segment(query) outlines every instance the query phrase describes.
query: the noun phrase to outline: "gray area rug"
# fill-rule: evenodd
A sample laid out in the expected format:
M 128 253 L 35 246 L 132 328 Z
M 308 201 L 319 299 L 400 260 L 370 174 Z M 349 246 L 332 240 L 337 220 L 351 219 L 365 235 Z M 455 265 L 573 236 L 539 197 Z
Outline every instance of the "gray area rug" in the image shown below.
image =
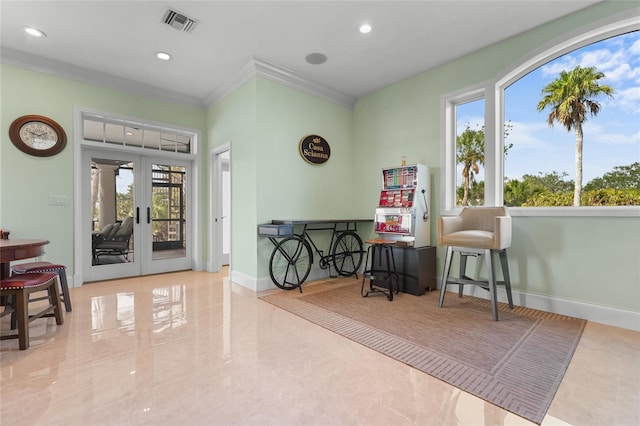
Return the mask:
M 500 304 L 500 322 L 492 321 L 490 301 L 467 296 L 460 299 L 453 293 L 447 293 L 443 309 L 437 309 L 437 291 L 418 296 L 399 293 L 391 303 L 385 297 L 371 296 L 364 298 L 360 295 L 360 281 L 338 279 L 306 284 L 302 291 L 285 291 L 261 297 L 265 301 L 426 373 L 533 422 L 540 424 L 549 407 L 581 337 L 586 321 L 578 319 L 520 307 L 511 310 L 505 305 Z

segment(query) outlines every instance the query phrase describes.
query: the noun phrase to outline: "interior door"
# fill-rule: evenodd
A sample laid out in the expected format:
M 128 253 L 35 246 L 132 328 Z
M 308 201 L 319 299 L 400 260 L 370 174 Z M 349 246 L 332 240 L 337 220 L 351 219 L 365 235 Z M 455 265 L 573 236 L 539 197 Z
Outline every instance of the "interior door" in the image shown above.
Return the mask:
M 219 271 L 223 265 L 230 265 L 231 239 L 231 181 L 230 164 L 231 152 L 229 147 L 223 148 L 213 153 L 212 160 L 211 180 L 212 198 L 212 214 L 211 255 L 211 271 Z
M 145 254 L 142 273 L 146 274 L 188 269 L 192 267 L 191 256 L 191 216 L 190 201 L 188 197 L 191 178 L 191 169 L 189 163 L 165 159 L 151 158 L 144 158 L 142 162 L 148 190 L 145 195 L 146 199 L 143 215 L 143 237 L 148 239 L 145 245 L 150 249 Z
M 222 215 L 221 219 L 222 223 L 222 265 L 230 265 L 231 239 L 231 186 L 230 163 L 230 151 L 226 151 L 219 156 L 221 160 L 222 178 Z
M 82 155 L 83 167 L 82 191 L 83 215 L 88 226 L 83 227 L 85 246 L 83 261 L 84 282 L 187 269 L 191 269 L 191 246 L 190 201 L 187 197 L 187 188 L 191 175 L 189 163 L 112 151 L 85 148 Z
M 84 244 L 83 269 L 84 281 L 93 281 L 140 275 L 141 271 L 141 247 L 139 206 L 141 202 L 141 191 L 140 156 L 117 152 L 94 150 L 82 150 L 82 193 L 84 222 L 82 228 Z

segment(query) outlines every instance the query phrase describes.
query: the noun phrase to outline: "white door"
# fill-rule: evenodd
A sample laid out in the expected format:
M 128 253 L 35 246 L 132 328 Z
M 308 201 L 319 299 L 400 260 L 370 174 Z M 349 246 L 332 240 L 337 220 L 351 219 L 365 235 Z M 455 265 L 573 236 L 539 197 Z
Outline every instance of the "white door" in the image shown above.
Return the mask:
M 192 268 L 190 207 L 191 201 L 187 196 L 191 178 L 191 168 L 189 163 L 132 154 L 94 149 L 82 149 L 82 192 L 84 225 L 82 230 L 87 249 L 83 259 L 84 282 L 187 269 Z
M 222 215 L 221 219 L 222 223 L 222 265 L 230 265 L 231 235 L 231 189 L 230 160 L 229 151 L 226 151 L 219 156 L 221 160 L 222 178 Z
M 212 154 L 212 179 L 211 183 L 212 193 L 212 208 L 213 218 L 211 239 L 212 267 L 211 271 L 219 271 L 223 265 L 229 265 L 231 261 L 230 257 L 231 247 L 231 192 L 230 151 L 228 144 Z
M 143 216 L 143 236 L 146 240 L 142 269 L 142 274 L 147 274 L 189 269 L 192 268 L 191 238 L 192 234 L 190 200 L 192 177 L 190 163 L 173 160 L 153 158 L 142 158 L 143 175 L 147 181 L 143 184 L 146 189 Z

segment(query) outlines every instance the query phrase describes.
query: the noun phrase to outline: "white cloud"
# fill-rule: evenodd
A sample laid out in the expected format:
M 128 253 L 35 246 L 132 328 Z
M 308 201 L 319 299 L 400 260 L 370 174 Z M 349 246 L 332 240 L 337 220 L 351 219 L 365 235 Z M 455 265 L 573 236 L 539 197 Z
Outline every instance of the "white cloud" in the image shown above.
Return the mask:
M 550 129 L 546 121 L 536 122 L 515 122 L 511 122 L 512 127 L 506 140 L 505 143 L 511 143 L 519 149 L 542 149 L 547 150 L 551 148 L 551 145 L 546 138 L 544 139 L 540 137 L 540 133 Z
M 561 71 L 567 71 L 572 69 L 579 65 L 579 61 L 571 55 L 566 56 L 562 57 L 557 60 L 545 65 L 541 69 L 543 77 L 551 77 L 555 78 L 559 75 Z
M 611 145 L 638 145 L 640 148 L 640 129 L 634 134 L 627 134 L 611 132 L 608 128 L 606 129 L 600 124 L 596 124 L 592 122 L 586 122 L 583 127 L 583 131 L 586 138 L 588 136 L 590 141 L 600 144 Z
M 633 81 L 640 76 L 640 58 L 640 40 L 636 40 L 632 45 L 625 45 L 620 37 L 615 39 L 604 41 L 602 47 L 594 50 L 587 50 L 580 53 L 574 53 L 563 56 L 541 68 L 543 77 L 556 77 L 562 71 L 567 71 L 571 70 L 577 66 L 588 67 L 595 67 L 606 75 L 606 80 L 623 84 L 624 81 Z
M 607 49 L 599 49 L 594 51 L 588 51 L 582 54 L 580 60 L 580 65 L 584 67 L 595 67 L 604 72 L 607 70 L 618 66 L 623 59 L 623 52 L 621 51 L 613 52 Z
M 612 104 L 636 115 L 638 115 L 638 119 L 640 122 L 640 86 L 635 86 L 620 91 L 615 94 L 614 101 Z

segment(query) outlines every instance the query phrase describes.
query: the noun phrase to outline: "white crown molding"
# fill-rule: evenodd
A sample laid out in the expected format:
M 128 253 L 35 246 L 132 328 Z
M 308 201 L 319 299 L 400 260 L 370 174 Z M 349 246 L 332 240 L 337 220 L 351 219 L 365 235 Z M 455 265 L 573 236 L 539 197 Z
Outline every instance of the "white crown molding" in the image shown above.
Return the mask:
M 8 48 L 2 48 L 0 52 L 0 62 L 5 64 L 19 67 L 59 77 L 142 96 L 199 109 L 208 109 L 219 102 L 253 77 L 259 76 L 350 109 L 354 107 L 356 98 L 305 78 L 288 69 L 255 57 L 249 58 L 235 74 L 203 99 L 178 93 L 143 83 L 137 82 L 35 55 Z
M 146 97 L 199 109 L 203 109 L 204 105 L 201 99 L 145 84 L 76 66 L 66 63 L 33 55 L 13 49 L 3 47 L 0 52 L 0 59 L 2 63 L 64 78 Z
M 204 101 L 205 107 L 210 108 L 219 102 L 249 80 L 255 76 L 263 77 L 283 85 L 339 105 L 352 110 L 357 100 L 355 97 L 342 93 L 331 88 L 312 81 L 303 77 L 288 69 L 261 59 L 254 57 L 250 57 L 234 75 L 208 95 Z
M 354 97 L 335 90 L 331 88 L 312 81 L 301 76 L 290 70 L 254 57 L 254 62 L 257 75 L 271 80 L 292 88 L 342 106 L 353 109 L 357 99 Z
M 256 75 L 254 62 L 252 57 L 242 65 L 240 69 L 224 82 L 205 97 L 203 102 L 205 109 L 209 109 L 221 101 L 240 87 Z

